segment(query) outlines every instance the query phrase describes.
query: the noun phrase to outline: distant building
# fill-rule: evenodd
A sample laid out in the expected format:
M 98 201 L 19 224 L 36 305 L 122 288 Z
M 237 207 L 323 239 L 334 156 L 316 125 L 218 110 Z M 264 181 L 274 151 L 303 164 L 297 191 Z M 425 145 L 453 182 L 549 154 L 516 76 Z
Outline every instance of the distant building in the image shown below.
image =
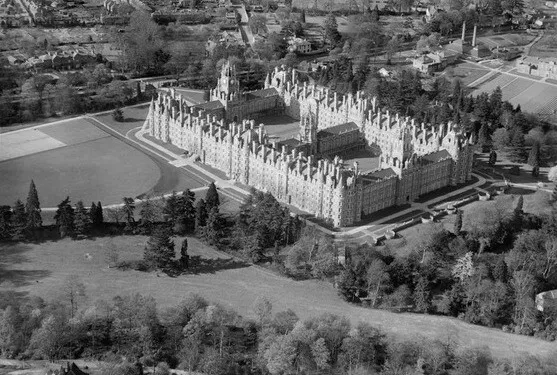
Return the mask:
M 439 51 L 420 56 L 412 60 L 413 62 L 413 67 L 423 73 L 430 74 L 434 72 L 444 70 L 447 66 L 455 63 L 457 59 L 458 55 L 456 52 L 448 50 L 444 51 Z
M 528 57 L 524 57 L 524 58 L 517 60 L 517 71 L 521 73 L 554 79 L 557 79 L 557 58 L 550 58 Z
M 306 54 L 311 52 L 312 48 L 311 43 L 305 39 L 301 38 L 291 37 L 293 38 L 289 38 L 288 42 L 290 51 L 295 52 L 301 54 Z
M 452 51 L 459 55 L 468 55 L 472 56 L 476 58 L 483 58 L 487 57 L 491 55 L 491 51 L 481 42 L 477 42 L 476 38 L 477 32 L 477 26 L 475 25 L 473 30 L 473 34 L 471 43 L 467 42 L 465 37 L 466 31 L 466 23 L 464 22 L 462 26 L 462 34 L 461 38 L 454 41 L 448 44 L 445 48 L 445 50 Z
M 240 33 L 231 31 L 222 31 L 218 36 L 210 39 L 205 43 L 205 48 L 206 56 L 212 56 L 216 47 L 219 45 L 221 45 L 228 49 L 234 47 L 244 47 L 245 44 Z

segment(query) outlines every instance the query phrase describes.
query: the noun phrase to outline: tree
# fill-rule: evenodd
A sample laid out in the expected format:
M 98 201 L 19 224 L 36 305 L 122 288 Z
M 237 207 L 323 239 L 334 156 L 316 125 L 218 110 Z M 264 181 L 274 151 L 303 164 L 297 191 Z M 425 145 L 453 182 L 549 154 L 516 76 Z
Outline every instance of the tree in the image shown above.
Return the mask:
M 267 298 L 263 297 L 258 297 L 254 305 L 254 312 L 258 319 L 258 322 L 260 326 L 270 323 L 272 316 L 272 304 Z
M 10 206 L 6 205 L 0 205 L 0 241 L 7 240 L 11 239 L 12 233 L 12 212 Z
M 205 227 L 207 219 L 207 208 L 204 200 L 202 199 L 201 199 L 197 202 L 196 207 L 195 228 L 196 231 L 198 231 Z
M 114 109 L 112 113 L 112 117 L 114 121 L 118 122 L 122 122 L 124 121 L 124 117 L 122 109 L 119 107 L 115 109 Z
M 208 213 L 209 212 L 216 206 L 217 210 L 220 205 L 220 201 L 218 192 L 216 186 L 214 182 L 211 182 L 211 183 L 208 188 L 205 199 L 205 202 Z
M 188 189 L 180 195 L 174 196 L 175 204 L 175 208 L 173 213 L 174 217 L 173 226 L 174 232 L 179 234 L 188 233 L 195 229 L 195 208 L 193 204 L 195 200 L 195 194 Z
M 139 225 L 143 234 L 147 234 L 148 236 L 152 232 L 154 224 L 159 218 L 159 208 L 149 197 L 141 202 L 140 211 L 140 223 Z
M 328 43 L 334 47 L 341 40 L 341 36 L 338 30 L 338 25 L 335 17 L 333 13 L 329 13 L 324 23 L 325 39 Z
M 523 163 L 526 159 L 525 144 L 525 140 L 524 135 L 520 129 L 516 129 L 512 138 L 511 143 L 511 148 L 510 157 L 511 161 L 519 163 Z
M 124 197 L 123 200 L 124 204 L 123 209 L 125 215 L 126 221 L 126 229 L 124 230 L 130 231 L 132 230 L 135 223 L 134 213 L 135 207 L 135 203 L 133 198 L 128 197 Z
M 22 320 L 19 313 L 19 310 L 10 305 L 4 311 L 0 310 L 0 354 L 1 354 L 9 358 L 18 353 L 21 349 L 23 342 L 21 333 L 19 333 Z
M 537 140 L 532 146 L 529 153 L 528 160 L 528 164 L 531 166 L 535 168 L 540 166 L 541 155 L 541 148 L 540 144 Z
M 12 233 L 12 239 L 17 241 L 25 239 L 25 231 L 27 224 L 27 217 L 24 204 L 18 199 L 15 203 L 12 210 L 13 212 L 11 221 Z
M 76 205 L 74 219 L 74 226 L 76 235 L 85 235 L 89 233 L 91 226 L 91 222 L 90 215 L 87 210 L 84 206 L 82 201 L 78 201 Z
M 204 236 L 206 241 L 211 245 L 218 245 L 221 241 L 224 223 L 220 214 L 217 207 L 213 207 L 209 212 L 207 217 L 206 224 L 204 231 Z
M 516 325 L 516 332 L 521 333 L 532 332 L 530 331 L 535 323 L 535 318 L 536 312 L 535 303 L 533 297 L 534 296 L 535 280 L 533 276 L 526 271 L 514 271 L 511 284 L 515 294 L 515 307 L 513 315 L 513 319 Z
M 175 256 L 174 243 L 171 238 L 172 234 L 168 228 L 162 227 L 158 227 L 153 233 L 147 242 L 144 252 L 144 260 L 149 266 L 159 268 L 165 268 L 170 266 Z
M 474 266 L 472 258 L 472 252 L 467 252 L 464 256 L 458 259 L 456 263 L 453 267 L 451 272 L 454 278 L 458 279 L 461 282 L 463 282 L 474 274 Z
M 59 204 L 54 218 L 59 229 L 59 233 L 61 238 L 68 236 L 73 236 L 74 232 L 74 210 L 70 204 L 70 200 L 69 196 Z
M 416 311 L 421 312 L 428 312 L 431 306 L 431 293 L 428 280 L 423 276 L 419 278 L 415 288 L 413 298 L 414 296 L 414 302 Z
M 86 296 L 85 291 L 85 286 L 79 276 L 71 274 L 65 279 L 62 291 L 64 300 L 68 302 L 70 306 L 70 314 L 72 318 L 73 318 L 78 309 L 80 303 L 84 300 Z
M 478 137 L 478 144 L 483 148 L 489 146 L 491 143 L 491 141 L 488 127 L 486 123 L 483 123 L 479 130 Z
M 510 140 L 509 133 L 506 128 L 502 127 L 495 130 L 492 135 L 493 146 L 498 150 L 504 150 L 510 144 Z
M 454 234 L 458 236 L 461 234 L 462 228 L 462 222 L 463 214 L 462 210 L 458 210 L 457 213 L 454 225 Z
M 187 269 L 189 266 L 188 244 L 186 237 L 182 242 L 180 253 L 181 257 L 180 258 L 180 263 L 182 267 L 183 268 Z
M 488 165 L 494 166 L 496 164 L 497 160 L 497 153 L 493 150 L 492 150 L 489 155 Z
M 96 216 L 98 215 L 97 212 L 97 206 L 94 201 L 93 203 L 92 201 L 89 211 L 89 219 L 91 223 L 91 225 L 96 227 L 95 220 Z
M 498 281 L 499 281 L 506 284 L 508 281 L 508 269 L 504 257 L 500 256 L 493 270 L 493 276 L 497 282 Z
M 27 218 L 26 229 L 29 233 L 34 234 L 34 232 L 42 226 L 42 222 L 40 204 L 39 200 L 38 195 L 34 181 L 32 179 L 30 186 L 25 209 Z
M 376 259 L 371 262 L 368 268 L 367 273 L 367 288 L 369 295 L 371 298 L 371 307 L 375 307 L 377 302 L 381 297 L 382 291 L 388 286 L 390 282 L 390 278 L 387 269 L 386 264 L 382 260 Z

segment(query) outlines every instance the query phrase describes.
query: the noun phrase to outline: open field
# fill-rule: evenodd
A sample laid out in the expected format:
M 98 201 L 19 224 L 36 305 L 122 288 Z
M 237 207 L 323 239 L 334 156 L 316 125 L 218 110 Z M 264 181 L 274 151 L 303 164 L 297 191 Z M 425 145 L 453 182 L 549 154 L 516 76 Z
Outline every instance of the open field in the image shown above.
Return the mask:
M 12 133 L 5 133 L 0 136 L 2 147 L 0 155 L 0 192 L 0 204 L 12 204 L 18 198 L 25 199 L 31 178 L 36 182 L 42 207 L 54 207 L 68 195 L 75 201 L 82 200 L 88 204 L 92 201 L 101 201 L 105 205 L 121 202 L 123 196 L 137 197 L 147 193 L 154 195 L 204 186 L 204 182 L 194 178 L 191 173 L 171 165 L 165 160 L 140 148 L 117 133 L 103 130 L 84 118 L 77 118 L 71 120 L 37 128 L 31 128 Z M 128 108 L 123 111 L 130 121 L 111 124 L 112 128 L 124 134 L 130 129 L 142 124 L 146 108 Z M 111 116 L 107 117 L 99 116 L 104 121 L 111 122 Z M 17 152 L 23 153 L 19 158 Z
M 127 107 L 122 109 L 124 117 L 124 122 L 117 122 L 112 118 L 112 114 L 108 113 L 94 116 L 100 121 L 108 126 L 113 130 L 119 133 L 124 136 L 132 129 L 137 128 L 143 126 L 148 113 L 149 107 L 148 103 L 141 106 Z
M 511 356 L 523 351 L 539 355 L 549 355 L 556 352 L 555 344 L 528 337 L 508 334 L 499 330 L 470 325 L 456 319 L 414 314 L 398 314 L 380 310 L 372 310 L 348 304 L 340 299 L 330 283 L 315 281 L 296 281 L 279 276 L 259 267 L 249 266 L 203 245 L 195 239 L 189 239 L 189 252 L 195 259 L 197 273 L 184 274 L 177 277 L 170 277 L 163 274 L 116 270 L 107 268 L 103 250 L 112 245 L 118 249 L 121 259 L 136 259 L 141 257 L 146 237 L 136 236 L 76 241 L 64 240 L 36 245 L 32 244 L 0 245 L 0 263 L 3 286 L 31 295 L 39 295 L 47 299 L 56 298 L 65 277 L 71 274 L 79 274 L 86 286 L 86 292 L 90 302 L 100 298 L 109 299 L 117 295 L 136 293 L 155 296 L 161 308 L 175 305 L 189 293 L 197 293 L 211 300 L 233 308 L 244 316 L 253 317 L 252 307 L 258 297 L 265 296 L 273 302 L 274 313 L 291 307 L 302 319 L 327 312 L 347 316 L 354 324 L 360 321 L 366 321 L 394 336 L 414 339 L 421 336 L 446 339 L 450 336 L 464 345 L 489 346 L 497 357 Z
M 460 79 L 463 85 L 467 86 L 489 72 L 487 69 L 483 69 L 477 65 L 466 62 L 463 62 L 458 64 L 453 67 L 453 73 L 454 77 Z

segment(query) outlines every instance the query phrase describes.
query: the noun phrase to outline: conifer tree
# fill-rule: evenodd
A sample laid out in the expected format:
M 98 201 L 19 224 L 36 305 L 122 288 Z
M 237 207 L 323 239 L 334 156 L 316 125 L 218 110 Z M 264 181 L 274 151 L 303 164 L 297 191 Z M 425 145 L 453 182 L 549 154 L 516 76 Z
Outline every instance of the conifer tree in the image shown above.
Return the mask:
M 151 234 L 154 224 L 157 220 L 158 215 L 157 208 L 151 199 L 146 199 L 141 203 L 140 216 L 140 224 L 141 230 L 143 234 Z
M 513 162 L 523 163 L 526 160 L 525 143 L 524 135 L 520 129 L 516 129 L 511 140 L 511 151 L 509 156 Z
M 478 137 L 478 143 L 481 147 L 485 147 L 489 145 L 490 145 L 491 141 L 488 127 L 486 123 L 483 123 L 479 130 Z
M 98 201 L 97 204 L 97 208 L 95 220 L 92 222 L 97 226 L 101 226 L 104 222 L 104 218 L 103 209 L 100 201 Z
M 135 206 L 134 199 L 129 197 L 124 197 L 123 199 L 124 205 L 123 207 L 124 213 L 126 217 L 126 224 L 125 231 L 130 231 L 133 229 L 135 222 L 134 214 Z
M 195 226 L 195 230 L 198 231 L 206 225 L 207 217 L 207 208 L 204 200 L 200 199 L 197 203 L 196 208 Z
M 454 234 L 458 236 L 459 235 L 460 235 L 462 230 L 463 214 L 462 210 L 458 210 L 454 225 Z
M 514 214 L 515 220 L 520 220 L 523 214 L 523 201 L 524 203 L 523 197 L 521 194 L 518 199 L 517 204 L 514 210 Z
M 505 261 L 503 256 L 500 256 L 493 270 L 493 275 L 496 281 L 499 281 L 506 284 L 508 281 L 509 276 L 508 273 L 508 269 Z
M 59 204 L 54 218 L 59 229 L 59 233 L 61 238 L 68 236 L 72 236 L 74 233 L 74 210 L 70 204 L 70 200 L 69 196 Z
M 25 211 L 25 207 L 21 200 L 18 199 L 15 203 L 13 207 L 12 222 L 11 226 L 13 231 L 12 234 L 12 239 L 18 241 L 25 239 L 25 233 L 27 222 L 27 216 Z
M 195 227 L 195 208 L 193 204 L 195 200 L 195 194 L 188 189 L 180 195 L 176 197 L 176 217 L 174 225 L 174 231 L 181 234 L 192 231 Z
M 212 181 L 208 189 L 206 194 L 205 201 L 207 209 L 207 211 L 211 211 L 214 207 L 219 207 L 220 203 L 219 195 L 215 185 Z
M 165 199 L 165 206 L 163 209 L 163 213 L 167 222 L 171 223 L 172 227 L 175 225 L 177 216 L 177 202 L 178 198 L 176 192 L 172 190 L 172 194 L 169 197 Z
M 218 207 L 213 207 L 209 212 L 206 225 L 204 229 L 204 236 L 206 241 L 211 245 L 218 245 L 222 236 L 223 225 L 222 218 L 218 210 Z
M 540 150 L 541 149 L 540 142 L 536 141 L 532 146 L 532 147 L 529 153 L 528 162 L 529 165 L 535 168 L 540 166 L 541 153 Z
M 76 235 L 87 235 L 91 228 L 91 219 L 89 214 L 82 201 L 78 201 L 76 204 L 74 218 L 74 229 Z
M 149 266 L 159 268 L 165 268 L 170 266 L 175 256 L 174 247 L 174 243 L 171 237 L 172 234 L 170 229 L 166 227 L 159 227 L 154 232 L 149 239 L 144 250 L 144 260 Z
M 335 46 L 341 40 L 341 36 L 338 30 L 338 25 L 335 17 L 333 13 L 329 13 L 329 14 L 325 20 L 324 24 L 325 34 L 325 39 L 330 45 Z
M 96 221 L 97 213 L 97 207 L 95 203 L 96 202 L 92 202 L 89 211 L 89 215 L 90 221 L 93 226 L 96 226 L 95 221 Z
M 497 160 L 497 153 L 493 150 L 492 150 L 489 155 L 489 159 L 488 164 L 492 166 L 494 166 L 496 164 Z
M 182 268 L 186 268 L 186 270 L 189 266 L 189 262 L 188 247 L 187 237 L 186 239 L 185 237 L 182 243 L 180 252 L 181 258 L 180 256 L 180 261 Z
M 11 220 L 12 214 L 10 206 L 2 205 L 0 208 L 0 241 L 10 239 L 12 234 L 12 229 Z
M 30 184 L 27 200 L 25 208 L 27 217 L 26 229 L 30 234 L 34 234 L 34 232 L 42 226 L 42 222 L 40 204 L 39 200 L 38 195 L 34 181 L 32 180 Z

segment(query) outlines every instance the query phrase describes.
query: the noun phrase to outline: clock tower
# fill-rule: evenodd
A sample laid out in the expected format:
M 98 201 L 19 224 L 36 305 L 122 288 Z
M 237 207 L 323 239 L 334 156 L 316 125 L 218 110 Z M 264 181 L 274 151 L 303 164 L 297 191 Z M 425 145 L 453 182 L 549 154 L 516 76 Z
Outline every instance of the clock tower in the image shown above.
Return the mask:
M 212 100 L 220 100 L 226 107 L 227 101 L 232 101 L 239 100 L 240 96 L 239 84 L 238 80 L 236 76 L 236 71 L 235 67 L 230 64 L 229 60 L 226 60 L 222 67 L 220 76 L 218 80 L 217 86 L 212 92 Z

